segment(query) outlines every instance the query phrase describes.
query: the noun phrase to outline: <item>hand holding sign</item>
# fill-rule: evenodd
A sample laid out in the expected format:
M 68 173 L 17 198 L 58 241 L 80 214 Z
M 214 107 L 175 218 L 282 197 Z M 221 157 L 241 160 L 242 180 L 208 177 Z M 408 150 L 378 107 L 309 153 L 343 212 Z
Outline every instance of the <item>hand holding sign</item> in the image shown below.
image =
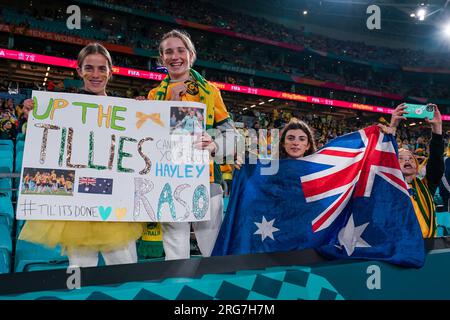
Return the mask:
M 207 150 L 211 155 L 214 154 L 217 149 L 217 145 L 216 144 L 212 138 L 207 132 L 203 132 L 202 134 L 197 136 L 196 140 L 194 142 L 194 146 L 196 149 L 203 150 Z

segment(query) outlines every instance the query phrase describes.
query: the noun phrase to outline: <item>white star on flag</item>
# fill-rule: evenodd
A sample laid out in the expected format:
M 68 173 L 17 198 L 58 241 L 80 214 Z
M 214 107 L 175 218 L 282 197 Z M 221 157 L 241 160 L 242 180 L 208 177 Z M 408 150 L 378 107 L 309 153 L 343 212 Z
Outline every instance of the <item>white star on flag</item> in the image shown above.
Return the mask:
M 258 230 L 253 234 L 260 234 L 262 239 L 260 240 L 264 241 L 266 237 L 270 237 L 273 241 L 274 240 L 273 233 L 280 230 L 277 228 L 273 227 L 274 219 L 268 222 L 264 216 L 263 215 L 262 222 L 260 222 L 262 223 L 254 222 L 258 228 Z
M 348 255 L 351 256 L 356 248 L 361 247 L 361 248 L 366 247 L 371 247 L 365 240 L 360 237 L 368 225 L 370 223 L 366 223 L 362 225 L 355 227 L 353 216 L 353 214 L 351 214 L 346 226 L 339 231 L 338 238 L 339 242 L 345 249 Z

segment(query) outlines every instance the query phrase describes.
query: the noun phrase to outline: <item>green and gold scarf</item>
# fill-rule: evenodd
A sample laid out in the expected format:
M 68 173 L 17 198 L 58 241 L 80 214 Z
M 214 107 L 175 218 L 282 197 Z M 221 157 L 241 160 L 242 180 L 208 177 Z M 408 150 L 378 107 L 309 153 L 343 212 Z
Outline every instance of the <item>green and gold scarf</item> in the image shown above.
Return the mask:
M 214 101 L 213 90 L 207 80 L 202 77 L 198 72 L 191 68 L 190 71 L 190 75 L 195 81 L 199 87 L 200 98 L 200 102 L 205 104 L 207 107 L 206 114 L 207 112 L 206 125 L 207 130 L 213 127 L 214 121 Z M 162 81 L 158 87 L 155 96 L 155 100 L 166 100 L 167 90 L 170 83 L 170 78 L 168 74 Z

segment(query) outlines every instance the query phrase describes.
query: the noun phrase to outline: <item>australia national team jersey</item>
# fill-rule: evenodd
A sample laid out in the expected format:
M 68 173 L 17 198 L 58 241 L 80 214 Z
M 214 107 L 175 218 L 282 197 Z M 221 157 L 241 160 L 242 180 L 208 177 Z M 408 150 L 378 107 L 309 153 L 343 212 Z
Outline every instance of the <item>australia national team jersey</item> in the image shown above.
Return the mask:
M 229 115 L 227 111 L 218 88 L 211 84 L 210 85 L 213 91 L 212 93 L 214 98 L 214 122 L 213 127 L 222 130 L 224 130 L 232 128 L 228 122 L 230 121 Z M 195 82 L 190 80 L 186 80 L 185 82 L 187 89 L 185 94 L 181 96 L 181 101 L 200 102 L 200 95 L 198 86 Z M 220 184 L 222 180 L 222 176 L 219 165 L 216 163 L 210 162 L 210 182 Z M 170 83 L 167 88 L 165 100 L 172 100 L 171 91 L 174 86 L 179 85 L 179 83 Z M 155 100 L 156 93 L 158 89 L 158 86 L 149 92 L 148 97 L 149 100 Z
M 217 125 L 230 117 L 226 109 L 226 107 L 221 97 L 220 91 L 213 85 L 211 85 L 214 91 L 213 93 L 214 97 L 214 121 Z M 184 82 L 186 83 L 187 89 L 186 94 L 182 95 L 181 98 L 182 101 L 200 102 L 200 96 L 198 86 L 192 80 L 188 80 Z M 166 100 L 171 100 L 171 91 L 173 87 L 180 83 L 170 83 L 167 89 Z M 154 88 L 149 92 L 148 97 L 149 100 L 155 100 L 155 96 L 158 88 Z

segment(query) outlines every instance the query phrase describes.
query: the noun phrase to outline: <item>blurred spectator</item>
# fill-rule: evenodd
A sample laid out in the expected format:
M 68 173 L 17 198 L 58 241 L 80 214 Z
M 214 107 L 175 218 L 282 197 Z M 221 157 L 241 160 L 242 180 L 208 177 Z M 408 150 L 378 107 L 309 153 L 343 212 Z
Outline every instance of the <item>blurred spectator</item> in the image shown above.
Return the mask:
M 0 122 L 0 139 L 3 140 L 15 140 L 16 136 L 16 131 L 13 124 L 10 119 L 1 119 Z
M 32 99 L 25 99 L 23 103 L 22 112 L 19 118 L 18 131 L 24 134 L 26 134 L 27 124 L 29 112 L 33 111 L 34 103 Z

